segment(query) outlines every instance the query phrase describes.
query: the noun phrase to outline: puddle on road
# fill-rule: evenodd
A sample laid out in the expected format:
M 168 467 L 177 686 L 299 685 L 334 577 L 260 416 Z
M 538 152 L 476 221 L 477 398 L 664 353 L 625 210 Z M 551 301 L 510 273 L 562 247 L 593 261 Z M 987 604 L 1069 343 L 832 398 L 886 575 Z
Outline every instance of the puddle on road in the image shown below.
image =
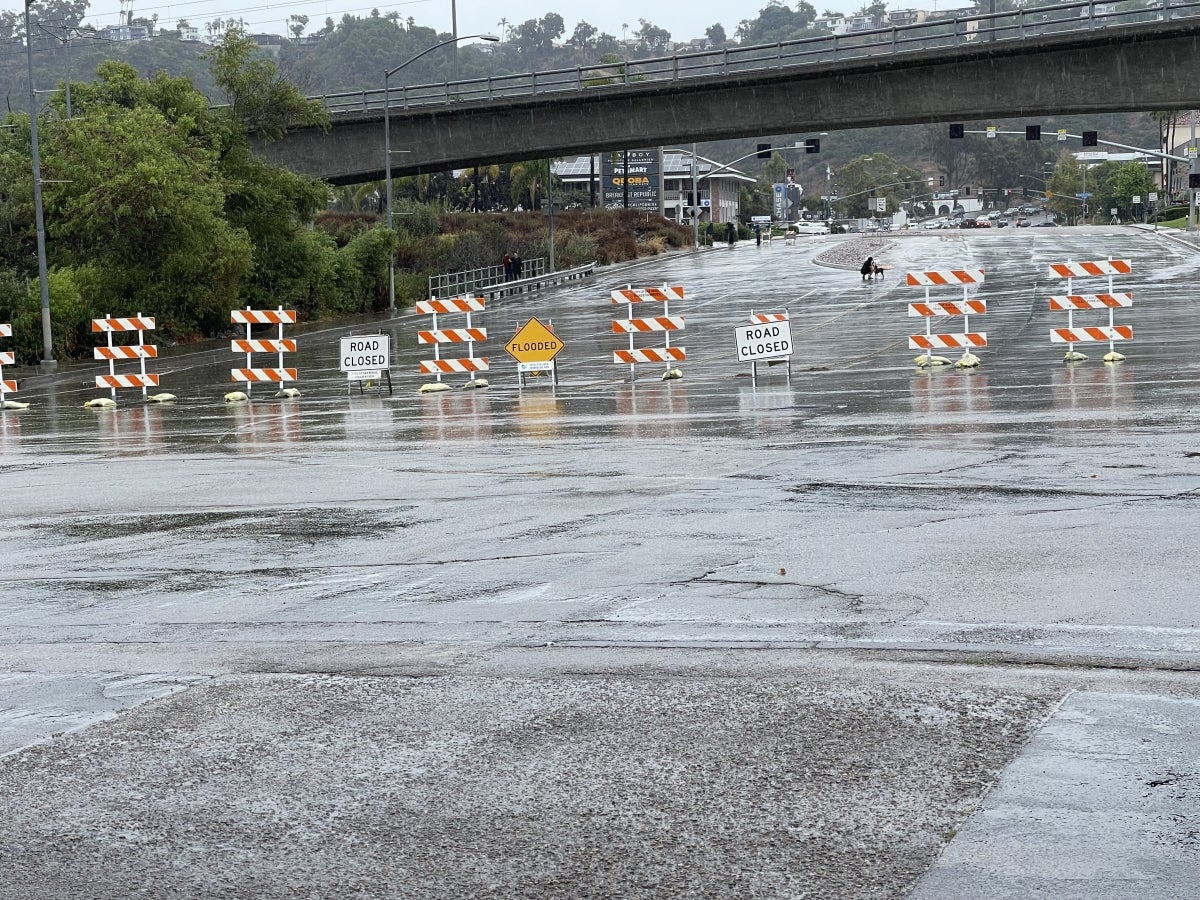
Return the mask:
M 87 541 L 169 534 L 214 539 L 259 539 L 266 537 L 299 543 L 311 543 L 345 538 L 384 537 L 391 532 L 419 524 L 419 520 L 411 515 L 413 506 L 383 509 L 343 509 L 319 508 L 163 514 L 120 517 L 107 516 L 33 525 L 64 538 Z

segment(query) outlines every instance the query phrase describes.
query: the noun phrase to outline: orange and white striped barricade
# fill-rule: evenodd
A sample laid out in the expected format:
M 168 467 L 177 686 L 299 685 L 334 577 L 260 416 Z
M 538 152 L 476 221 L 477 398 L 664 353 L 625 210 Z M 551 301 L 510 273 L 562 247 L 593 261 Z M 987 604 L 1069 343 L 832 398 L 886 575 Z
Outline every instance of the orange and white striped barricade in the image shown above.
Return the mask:
M 627 304 L 628 318 L 612 320 L 612 332 L 629 335 L 629 345 L 627 349 L 613 351 L 613 362 L 618 364 L 629 363 L 631 381 L 636 377 L 635 364 L 648 362 L 661 362 L 666 364 L 668 375 L 672 370 L 672 364 L 686 359 L 685 347 L 670 345 L 670 332 L 685 328 L 684 316 L 671 316 L 669 312 L 669 301 L 683 301 L 685 289 L 681 286 L 664 286 L 660 288 L 642 288 L 636 289 L 631 286 L 611 291 L 610 298 L 613 304 Z M 665 346 L 650 348 L 634 348 L 634 334 L 663 332 Z M 651 301 L 663 303 L 663 315 L 641 318 L 634 318 L 634 304 Z
M 298 381 L 298 369 L 285 367 L 284 353 L 297 352 L 297 340 L 284 337 L 284 325 L 294 325 L 298 319 L 295 310 L 286 310 L 281 306 L 274 310 L 256 310 L 249 308 L 231 311 L 231 324 L 241 324 L 245 326 L 245 338 L 231 340 L 231 350 L 235 353 L 246 353 L 245 367 L 231 369 L 231 381 L 246 384 L 246 392 L 250 393 L 254 384 L 263 382 L 278 383 Z M 252 328 L 256 325 L 277 325 L 277 338 L 252 339 Z M 277 353 L 277 367 L 254 366 L 253 356 L 257 353 Z
M 1132 326 L 1115 324 L 1114 309 L 1133 306 L 1132 292 L 1117 293 L 1114 289 L 1113 276 L 1131 274 L 1131 263 L 1127 260 L 1109 259 L 1105 261 L 1068 262 L 1050 264 L 1049 269 L 1051 277 L 1066 278 L 1067 294 L 1050 296 L 1049 307 L 1052 311 L 1068 311 L 1068 320 L 1066 328 L 1052 328 L 1050 338 L 1052 343 L 1067 344 L 1066 361 L 1079 361 L 1088 358 L 1075 350 L 1073 344 L 1108 341 L 1109 349 L 1104 358 L 1105 362 L 1115 362 L 1125 359 L 1124 355 L 1115 350 L 1114 342 L 1131 340 L 1134 336 Z M 1074 279 L 1080 277 L 1098 277 L 1108 276 L 1108 292 L 1095 294 L 1074 294 Z M 1075 310 L 1104 310 L 1108 310 L 1108 324 L 1077 326 L 1074 319 Z
M 418 344 L 432 344 L 434 348 L 434 359 L 419 360 L 419 373 L 425 375 L 434 374 L 436 383 L 441 384 L 442 374 L 461 373 L 471 376 L 467 386 L 473 387 L 482 380 L 476 378 L 476 373 L 489 371 L 489 358 L 475 356 L 475 343 L 487 340 L 486 328 L 477 327 L 472 322 L 472 313 L 485 311 L 484 297 L 461 296 L 442 299 L 434 297 L 416 303 L 416 314 L 432 316 L 430 329 L 418 331 Z M 466 314 L 465 328 L 439 328 L 438 315 Z M 466 356 L 451 358 L 441 356 L 441 344 L 466 343 Z
M 8 393 L 15 393 L 17 389 L 17 381 L 11 379 L 5 380 L 3 376 L 3 365 L 15 365 L 15 351 L 0 351 L 0 407 L 3 407 Z M 7 323 L 0 323 L 0 337 L 7 338 L 12 338 L 12 325 Z
M 739 360 L 751 362 L 752 382 L 757 380 L 757 361 L 766 360 L 769 366 L 786 361 L 788 381 L 791 377 L 790 363 L 792 351 L 789 310 L 780 312 L 756 313 L 752 310 L 749 319 L 749 325 L 735 328 L 735 338 Z
M 972 351 L 987 346 L 986 332 L 974 332 L 970 330 L 969 315 L 986 313 L 986 300 L 969 297 L 972 286 L 982 284 L 985 279 L 984 269 L 975 268 L 906 273 L 906 285 L 925 287 L 925 301 L 908 304 L 908 316 L 925 318 L 925 334 L 909 335 L 908 349 L 924 350 L 923 355 L 917 357 L 917 364 L 922 367 L 934 364 L 934 350 L 962 350 L 961 356 L 954 364 L 959 367 L 978 365 L 978 359 Z M 936 333 L 932 332 L 932 319 L 940 316 L 963 316 L 962 332 Z M 962 286 L 962 300 L 933 300 L 930 296 L 930 287 Z
M 107 315 L 102 319 L 93 319 L 91 323 L 92 333 L 106 333 L 107 345 L 94 348 L 94 359 L 109 361 L 109 375 L 96 375 L 95 386 L 109 389 L 114 400 L 118 388 L 141 388 L 143 399 L 147 396 L 146 388 L 159 386 L 159 375 L 146 371 L 146 360 L 158 357 L 157 345 L 144 343 L 144 332 L 155 329 L 154 317 L 143 317 L 140 312 L 134 317 L 114 317 Z M 139 361 L 139 372 L 130 374 L 118 374 L 115 370 L 116 361 L 135 359 Z M 137 344 L 115 345 L 112 337 L 116 333 L 133 331 L 137 333 Z

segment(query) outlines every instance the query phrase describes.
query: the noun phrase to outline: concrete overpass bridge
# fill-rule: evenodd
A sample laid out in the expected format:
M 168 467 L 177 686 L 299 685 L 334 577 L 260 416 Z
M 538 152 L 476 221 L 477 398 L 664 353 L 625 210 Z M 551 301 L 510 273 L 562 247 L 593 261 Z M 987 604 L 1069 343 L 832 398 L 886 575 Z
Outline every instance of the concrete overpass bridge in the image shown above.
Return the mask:
M 324 97 L 334 126 L 328 131 L 298 128 L 276 143 L 259 145 L 260 154 L 286 168 L 343 185 L 384 178 L 383 111 L 388 104 L 392 147 L 407 151 L 393 156 L 393 177 L 487 164 L 591 152 L 754 136 L 923 123 L 1095 113 L 1200 108 L 1200 0 L 1149 0 L 1137 11 L 1111 12 L 1112 5 L 1078 0 L 1050 6 L 768 45 L 432 85 L 398 87 Z

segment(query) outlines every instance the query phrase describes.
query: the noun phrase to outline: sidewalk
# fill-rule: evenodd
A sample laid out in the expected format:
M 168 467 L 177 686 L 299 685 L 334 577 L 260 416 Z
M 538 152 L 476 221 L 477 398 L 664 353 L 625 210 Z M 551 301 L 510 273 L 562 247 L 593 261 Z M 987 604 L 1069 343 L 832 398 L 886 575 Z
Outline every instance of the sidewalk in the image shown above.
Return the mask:
M 999 784 L 958 832 L 913 893 L 910 900 L 941 900 L 970 897 L 974 900 L 1024 900 L 1035 896 L 1059 900 L 1126 900 L 1137 897 L 1159 900 L 1189 900 L 1200 892 L 1200 750 L 1194 737 L 1200 733 L 1200 700 L 1104 693 L 1077 693 L 1069 696 L 1002 776 Z

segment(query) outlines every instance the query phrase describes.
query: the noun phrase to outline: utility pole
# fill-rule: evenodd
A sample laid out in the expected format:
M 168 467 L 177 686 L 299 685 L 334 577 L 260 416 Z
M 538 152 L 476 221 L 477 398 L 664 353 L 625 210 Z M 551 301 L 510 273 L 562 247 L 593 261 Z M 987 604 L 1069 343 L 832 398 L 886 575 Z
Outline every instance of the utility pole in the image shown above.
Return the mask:
M 43 372 L 54 372 L 57 368 L 57 362 L 54 357 L 51 326 L 51 315 L 49 294 L 40 160 L 37 101 L 34 86 L 32 46 L 32 32 L 30 24 L 30 7 L 32 0 L 25 0 L 24 12 L 25 38 L 27 53 L 30 103 L 32 172 L 35 207 L 35 221 L 41 307 L 41 317 L 43 341 L 43 356 L 40 367 Z

